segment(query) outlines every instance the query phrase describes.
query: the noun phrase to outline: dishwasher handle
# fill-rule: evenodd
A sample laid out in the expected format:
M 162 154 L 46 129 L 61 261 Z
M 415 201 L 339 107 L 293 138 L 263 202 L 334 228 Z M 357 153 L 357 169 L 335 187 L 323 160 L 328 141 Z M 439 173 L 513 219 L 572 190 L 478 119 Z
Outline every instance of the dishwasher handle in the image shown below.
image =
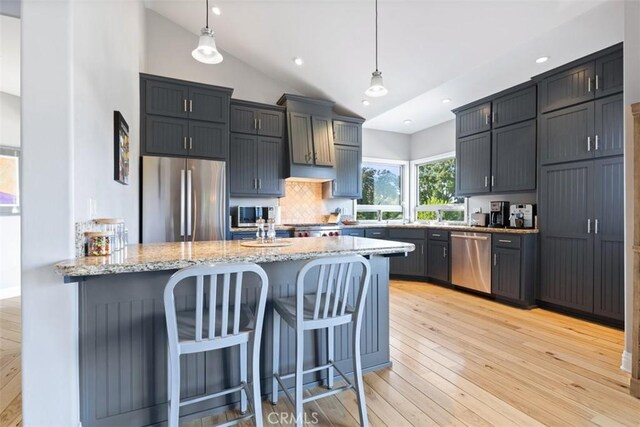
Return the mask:
M 460 234 L 453 234 L 449 235 L 453 238 L 457 238 L 473 240 L 480 240 L 484 241 L 488 240 L 491 236 L 476 236 Z

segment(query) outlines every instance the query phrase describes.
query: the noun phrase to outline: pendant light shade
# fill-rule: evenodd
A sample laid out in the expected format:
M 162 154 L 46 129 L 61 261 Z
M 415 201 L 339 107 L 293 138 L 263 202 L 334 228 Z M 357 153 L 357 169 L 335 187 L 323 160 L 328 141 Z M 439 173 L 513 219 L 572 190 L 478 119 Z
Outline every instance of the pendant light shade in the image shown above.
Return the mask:
M 217 64 L 223 62 L 223 57 L 217 49 L 213 32 L 211 29 L 205 27 L 201 31 L 197 48 L 192 51 L 193 58 L 200 62 L 207 64 Z
M 376 68 L 372 75 L 370 84 L 369 88 L 365 91 L 365 95 L 372 97 L 381 97 L 386 95 L 388 91 L 383 84 L 382 73 L 378 69 L 378 2 L 379 1 L 375 0 L 375 64 Z
M 217 49 L 213 30 L 209 28 L 209 2 L 206 0 L 206 23 L 204 28 L 202 28 L 197 48 L 192 51 L 193 58 L 200 62 L 207 64 L 218 64 L 223 61 L 223 57 Z

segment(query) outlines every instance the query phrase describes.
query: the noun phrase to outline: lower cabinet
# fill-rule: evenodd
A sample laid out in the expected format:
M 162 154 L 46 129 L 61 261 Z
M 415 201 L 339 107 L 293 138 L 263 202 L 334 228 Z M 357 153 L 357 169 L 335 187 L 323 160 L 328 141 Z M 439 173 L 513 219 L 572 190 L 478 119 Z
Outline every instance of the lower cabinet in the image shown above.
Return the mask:
M 523 306 L 533 306 L 535 302 L 535 292 L 537 257 L 537 234 L 530 234 L 521 236 L 512 234 L 494 234 L 492 241 L 492 294 L 499 299 L 505 299 Z
M 344 228 L 342 231 L 342 235 L 344 236 L 361 237 L 365 237 L 365 233 L 363 229 Z
M 394 275 L 409 276 L 424 276 L 425 270 L 425 239 L 406 239 L 394 238 L 393 240 L 401 242 L 411 243 L 415 245 L 415 250 L 408 253 L 406 257 L 399 256 L 390 258 L 390 274 Z
M 426 276 L 430 278 L 443 282 L 450 282 L 450 266 L 449 243 L 449 231 L 437 230 L 428 230 L 427 235 L 427 259 Z

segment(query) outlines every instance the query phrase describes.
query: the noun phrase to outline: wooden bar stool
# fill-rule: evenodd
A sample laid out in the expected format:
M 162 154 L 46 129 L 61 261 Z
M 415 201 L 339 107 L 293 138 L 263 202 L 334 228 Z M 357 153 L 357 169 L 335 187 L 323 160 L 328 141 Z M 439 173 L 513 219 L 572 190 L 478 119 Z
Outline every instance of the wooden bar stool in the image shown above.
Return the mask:
M 255 416 L 256 426 L 263 426 L 261 402 L 259 361 L 262 328 L 268 287 L 268 279 L 264 270 L 256 264 L 248 263 L 231 263 L 190 267 L 180 270 L 171 276 L 164 290 L 164 301 L 168 338 L 168 388 L 169 398 L 168 413 L 169 427 L 178 427 L 180 407 L 239 392 L 241 397 L 240 410 L 245 415 L 249 403 L 253 413 L 221 425 L 232 425 Z M 228 348 L 236 345 L 240 347 L 240 385 L 215 393 L 180 401 L 180 356 L 184 355 Z M 174 291 L 177 286 L 186 282 L 192 284 L 191 277 L 196 279 L 196 300 L 195 309 L 184 311 L 176 311 Z M 244 272 L 256 275 L 259 283 L 255 304 L 242 304 L 243 290 L 249 287 L 243 280 Z M 251 358 L 252 368 L 251 390 L 247 382 L 247 346 L 250 341 L 252 345 L 253 353 Z M 205 278 L 208 278 L 207 303 L 205 307 Z
M 346 256 L 315 259 L 305 264 L 298 274 L 296 284 L 296 296 L 287 298 L 273 300 L 273 364 L 272 403 L 276 404 L 278 400 L 278 385 L 282 386 L 283 391 L 295 407 L 296 425 L 300 427 L 304 424 L 303 404 L 353 388 L 357 396 L 361 426 L 368 426 L 360 353 L 360 336 L 364 305 L 370 281 L 370 264 L 363 256 Z M 353 368 L 354 382 L 350 381 L 334 362 L 334 327 L 352 322 Z M 327 329 L 327 364 L 304 370 L 304 331 Z M 295 373 L 279 376 L 280 362 L 279 356 L 280 344 L 280 328 L 281 318 L 296 332 Z M 303 374 L 320 371 L 327 369 L 327 384 L 330 390 L 321 394 L 303 398 Z M 282 380 L 295 377 L 295 397 L 291 396 Z M 333 390 L 334 370 L 343 377 L 347 384 Z M 317 275 L 317 282 L 314 275 L 307 282 L 314 281 L 313 292 L 305 294 L 305 280 L 312 271 Z M 349 298 L 356 300 L 354 305 L 348 304 Z M 360 272 L 359 281 L 357 276 Z

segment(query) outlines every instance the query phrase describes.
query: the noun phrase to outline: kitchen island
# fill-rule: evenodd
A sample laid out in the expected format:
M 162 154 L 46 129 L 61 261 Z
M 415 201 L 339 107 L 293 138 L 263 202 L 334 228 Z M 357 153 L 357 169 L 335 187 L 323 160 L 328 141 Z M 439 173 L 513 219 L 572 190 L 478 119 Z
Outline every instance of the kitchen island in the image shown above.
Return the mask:
M 366 301 L 361 342 L 363 369 L 369 371 L 389 366 L 389 306 L 388 293 L 389 267 L 388 256 L 403 255 L 414 250 L 414 244 L 354 237 L 321 237 L 290 240 L 291 246 L 271 248 L 251 248 L 243 246 L 241 241 L 227 241 L 133 245 L 112 256 L 79 258 L 55 264 L 56 271 L 69 283 L 79 283 L 80 416 L 83 426 L 152 425 L 166 420 L 166 329 L 162 296 L 165 284 L 176 270 L 192 265 L 226 262 L 255 262 L 265 269 L 269 278 L 269 289 L 261 349 L 262 395 L 271 393 L 271 299 L 295 295 L 296 274 L 307 260 L 319 257 L 360 254 L 369 258 L 372 278 Z M 240 381 L 235 348 L 205 354 L 182 356 L 181 398 L 214 392 Z M 180 412 L 186 420 L 205 416 L 234 404 L 238 394 L 187 406 Z M 335 329 L 335 351 L 338 367 L 345 372 L 351 372 L 350 329 L 345 325 Z M 326 334 L 306 336 L 305 365 L 325 363 Z M 283 324 L 281 335 L 281 373 L 294 372 L 294 333 Z M 176 293 L 176 303 L 180 309 L 192 308 L 195 303 L 195 286 L 184 286 Z M 305 385 L 311 386 L 323 381 L 324 371 L 305 375 Z M 247 303 L 256 296 L 248 292 Z

